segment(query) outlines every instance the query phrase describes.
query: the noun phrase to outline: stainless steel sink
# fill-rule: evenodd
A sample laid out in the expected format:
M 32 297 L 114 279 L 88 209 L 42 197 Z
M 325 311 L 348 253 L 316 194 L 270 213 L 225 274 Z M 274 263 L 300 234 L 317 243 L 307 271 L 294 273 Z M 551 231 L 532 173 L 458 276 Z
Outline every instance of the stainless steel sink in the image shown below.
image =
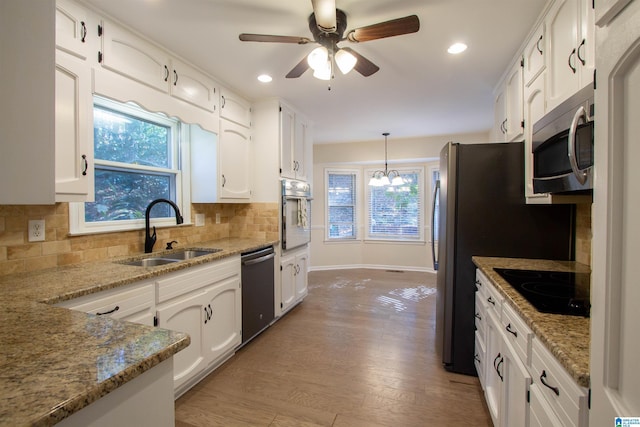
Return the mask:
M 149 255 L 145 257 L 137 259 L 125 261 L 120 261 L 121 264 L 145 267 L 159 266 L 200 257 L 221 251 L 221 249 L 186 249 L 171 253 L 159 255 Z
M 155 257 L 146 258 L 130 261 L 122 262 L 123 264 L 130 265 L 146 267 L 150 267 L 163 265 L 172 263 L 180 261 L 177 259 L 172 259 Z
M 187 260 L 202 256 L 208 255 L 214 253 L 221 251 L 221 249 L 206 249 L 208 250 L 200 249 L 189 249 L 169 254 L 162 255 L 162 258 L 177 260 Z

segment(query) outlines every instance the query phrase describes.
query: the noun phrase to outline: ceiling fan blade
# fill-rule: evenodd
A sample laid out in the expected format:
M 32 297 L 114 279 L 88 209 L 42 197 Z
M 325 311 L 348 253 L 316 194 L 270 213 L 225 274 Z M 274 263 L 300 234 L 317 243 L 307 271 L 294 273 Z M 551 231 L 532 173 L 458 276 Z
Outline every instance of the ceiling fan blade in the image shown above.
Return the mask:
M 352 42 L 364 42 L 384 38 L 406 34 L 417 32 L 420 27 L 420 23 L 418 17 L 415 15 L 404 17 L 352 30 L 348 34 L 346 38 Z
M 336 9 L 335 0 L 311 0 L 317 26 L 320 30 L 326 33 L 330 33 L 335 32 L 337 28 Z
M 364 76 L 367 77 L 379 71 L 379 67 L 363 56 L 356 52 L 352 49 L 347 47 L 340 48 L 350 53 L 356 57 L 357 61 L 354 67 L 354 69 Z
M 238 36 L 241 41 L 262 42 L 288 43 L 301 44 L 305 44 L 314 42 L 308 38 L 304 37 L 292 36 L 269 35 L 257 34 L 251 34 L 243 33 Z
M 297 78 L 301 76 L 306 70 L 310 68 L 310 67 L 308 63 L 307 56 L 306 56 L 284 77 L 289 78 Z

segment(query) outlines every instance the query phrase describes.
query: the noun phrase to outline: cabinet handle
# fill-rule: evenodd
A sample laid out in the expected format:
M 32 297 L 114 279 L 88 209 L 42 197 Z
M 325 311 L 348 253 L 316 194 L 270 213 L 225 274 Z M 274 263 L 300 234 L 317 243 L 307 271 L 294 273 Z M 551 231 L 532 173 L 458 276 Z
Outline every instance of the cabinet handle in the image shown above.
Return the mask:
M 222 174 L 222 187 L 224 188 L 226 184 L 226 178 L 224 174 Z
M 502 383 L 503 381 L 504 383 L 504 378 L 502 373 L 500 371 L 500 367 L 503 363 L 505 358 L 501 357 L 499 362 L 498 363 L 496 367 L 496 371 Z
M 211 319 L 213 312 L 212 308 L 211 307 L 209 303 L 206 308 L 205 306 L 204 308 L 205 314 L 205 318 L 204 323 L 207 324 L 207 322 Z
M 81 21 L 80 38 L 81 42 L 84 43 L 85 43 L 87 32 L 87 30 L 86 25 L 84 21 Z
M 574 74 L 575 74 L 577 70 L 575 66 L 571 63 L 572 57 L 574 57 L 576 53 L 576 49 L 574 48 L 568 58 L 568 65 Z
M 553 391 L 556 395 L 557 396 L 559 396 L 560 392 L 558 387 L 556 387 L 549 385 L 546 381 L 546 372 L 547 371 L 543 370 L 541 375 L 540 376 L 540 380 L 542 383 L 544 385 Z
M 226 100 L 224 96 L 221 96 L 221 108 L 225 108 Z
M 496 365 L 501 356 L 501 353 L 498 353 L 494 360 L 493 365 L 496 370 L 497 370 L 497 365 Z
M 88 167 L 88 163 L 87 156 L 83 154 L 81 157 L 82 157 L 82 175 L 85 176 L 87 175 Z
M 119 306 L 115 306 L 113 309 L 105 312 L 97 312 L 96 315 L 99 316 L 111 314 L 117 312 L 119 310 Z
M 541 35 L 536 44 L 536 47 L 540 54 L 542 55 L 543 53 L 543 51 L 540 46 L 540 43 L 543 39 L 543 35 Z
M 491 298 L 493 297 L 488 297 L 487 300 L 487 302 L 495 306 L 495 301 Z
M 582 41 L 578 48 L 577 52 L 577 56 L 578 58 L 581 62 L 583 66 L 587 63 L 586 62 L 585 58 L 582 57 L 581 53 L 581 49 L 585 46 L 586 40 L 587 39 L 582 39 Z
M 476 355 L 475 353 L 474 358 L 477 362 L 481 363 L 481 359 L 479 357 L 477 353 Z
M 169 77 L 169 70 L 167 66 L 165 64 L 164 67 L 165 72 L 164 81 L 167 82 Z
M 476 286 L 482 286 L 482 282 L 478 280 L 475 281 Z
M 477 320 L 482 320 L 482 318 L 480 314 L 479 313 L 475 313 L 475 318 L 479 319 Z
M 517 331 L 513 330 L 510 323 L 505 327 L 506 331 L 512 334 L 516 337 L 518 336 Z
M 174 83 L 173 83 L 175 87 L 177 84 L 178 78 L 178 74 L 177 74 L 176 70 L 173 70 L 174 76 Z

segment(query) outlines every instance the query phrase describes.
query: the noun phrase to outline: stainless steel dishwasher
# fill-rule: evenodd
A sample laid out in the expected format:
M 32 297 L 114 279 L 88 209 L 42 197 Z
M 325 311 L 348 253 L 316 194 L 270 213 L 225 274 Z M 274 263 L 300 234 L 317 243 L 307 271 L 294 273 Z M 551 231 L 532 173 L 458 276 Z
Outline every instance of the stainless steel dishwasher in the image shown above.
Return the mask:
M 275 255 L 273 245 L 266 248 L 241 254 L 242 268 L 241 272 L 242 292 L 242 346 L 257 335 L 270 325 L 274 318 L 274 259 Z

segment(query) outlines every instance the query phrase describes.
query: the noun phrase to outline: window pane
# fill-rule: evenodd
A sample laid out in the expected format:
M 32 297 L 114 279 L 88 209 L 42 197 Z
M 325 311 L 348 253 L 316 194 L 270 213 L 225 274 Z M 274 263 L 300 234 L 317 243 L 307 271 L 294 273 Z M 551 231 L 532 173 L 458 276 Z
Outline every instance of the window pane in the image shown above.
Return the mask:
M 343 239 L 356 237 L 356 229 L 355 225 L 356 217 L 355 196 L 356 175 L 352 173 L 335 173 L 329 172 L 327 176 L 327 214 L 328 230 L 327 234 L 328 238 Z
M 421 204 L 420 199 L 420 174 L 416 172 L 401 173 L 401 177 L 405 180 L 405 184 L 399 186 L 369 187 L 369 237 L 408 239 L 420 239 Z
M 153 200 L 159 198 L 166 198 L 171 199 L 171 189 L 174 185 L 173 176 L 98 169 L 95 169 L 95 202 L 85 204 L 85 222 L 92 222 L 137 219 L 144 218 L 146 207 Z M 164 217 L 170 217 L 174 215 L 169 205 L 164 203 L 154 206 L 151 212 L 151 217 L 155 218 Z
M 96 159 L 167 168 L 171 166 L 171 128 L 166 126 L 151 122 L 120 112 L 113 111 L 96 105 L 94 109 L 94 155 Z

